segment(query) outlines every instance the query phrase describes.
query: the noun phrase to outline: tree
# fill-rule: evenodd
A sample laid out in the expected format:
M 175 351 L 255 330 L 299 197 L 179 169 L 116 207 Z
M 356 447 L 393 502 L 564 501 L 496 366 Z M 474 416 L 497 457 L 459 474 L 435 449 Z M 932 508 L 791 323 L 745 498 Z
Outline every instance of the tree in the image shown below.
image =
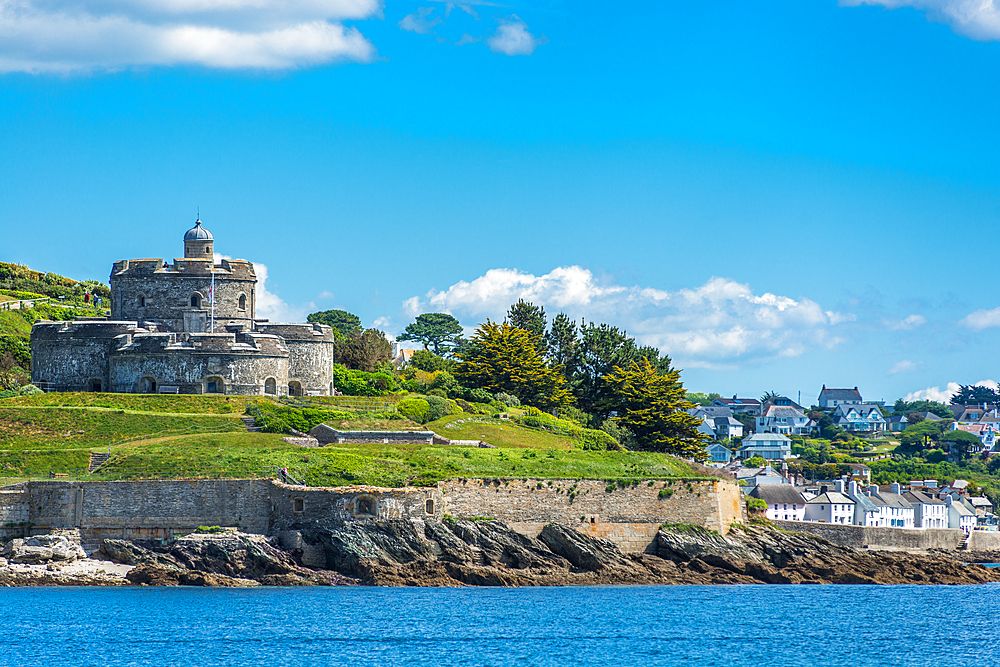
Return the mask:
M 602 381 L 609 388 L 613 397 L 614 420 L 632 433 L 639 449 L 669 453 L 701 461 L 707 458 L 706 437 L 698 431 L 701 420 L 690 415 L 685 411 L 694 406 L 685 399 L 685 392 L 677 370 L 661 375 L 645 356 L 628 363 L 627 368 L 615 367 Z
M 484 389 L 492 393 L 503 392 L 517 397 L 522 403 L 546 410 L 568 406 L 573 401 L 560 367 L 551 367 L 538 350 L 538 336 L 504 322 L 499 324 L 487 320 L 474 334 L 467 349 L 459 355 L 460 361 L 453 373 L 464 386 Z
M 356 333 L 360 333 L 362 329 L 361 321 L 359 317 L 347 311 L 333 309 L 309 314 L 307 317 L 307 322 L 325 324 L 331 326 L 337 334 L 349 337 Z
M 560 366 L 564 369 L 564 375 L 569 379 L 575 375 L 576 369 L 577 345 L 577 324 L 564 313 L 560 313 L 552 320 L 550 329 L 547 335 L 548 354 L 553 365 Z
M 942 403 L 934 401 L 923 400 L 910 402 L 906 402 L 901 399 L 897 399 L 894 405 L 893 415 L 908 415 L 911 413 L 924 413 L 929 412 L 944 419 L 954 419 L 954 414 L 950 407 Z
M 430 373 L 437 371 L 449 371 L 455 362 L 444 358 L 425 349 L 415 351 L 412 355 L 408 363 L 410 367 Z
M 958 391 L 951 397 L 951 405 L 990 404 L 995 404 L 1000 402 L 1000 393 L 990 387 L 970 385 L 966 386 L 962 385 Z
M 962 430 L 954 430 L 948 432 L 941 436 L 940 441 L 943 444 L 947 443 L 954 452 L 957 453 L 960 459 L 966 459 L 969 455 L 970 449 L 982 444 L 981 439 L 973 434 Z
M 946 422 L 923 421 L 907 427 L 900 435 L 900 446 L 897 451 L 903 454 L 912 454 L 929 448 L 940 439 L 943 427 Z
M 404 333 L 396 338 L 400 341 L 413 341 L 422 343 L 425 349 L 432 349 L 435 354 L 442 355 L 454 352 L 462 343 L 462 326 L 452 315 L 444 313 L 428 313 L 417 316 L 415 322 L 406 327 Z
M 532 303 L 519 299 L 517 303 L 513 304 L 507 313 L 506 320 L 511 326 L 525 330 L 537 336 L 539 343 L 539 353 L 545 354 L 547 347 L 545 339 L 547 321 L 544 308 L 536 306 Z
M 773 391 L 768 391 L 759 399 L 762 404 L 766 402 L 771 399 L 779 397 L 779 394 Z
M 612 410 L 611 403 L 612 388 L 603 381 L 604 377 L 613 372 L 615 368 L 627 368 L 637 355 L 637 350 L 633 339 L 616 327 L 605 324 L 584 323 L 580 328 L 580 338 L 577 359 L 577 373 L 573 379 L 574 391 L 581 409 L 601 418 L 606 418 Z
M 756 455 L 743 461 L 744 467 L 757 468 L 764 468 L 767 464 L 767 460 L 760 456 Z
M 336 341 L 334 349 L 335 361 L 350 369 L 368 372 L 374 372 L 377 365 L 390 359 L 392 350 L 392 346 L 387 339 L 384 332 L 374 329 L 369 329 L 362 332 L 355 332 L 350 335 Z

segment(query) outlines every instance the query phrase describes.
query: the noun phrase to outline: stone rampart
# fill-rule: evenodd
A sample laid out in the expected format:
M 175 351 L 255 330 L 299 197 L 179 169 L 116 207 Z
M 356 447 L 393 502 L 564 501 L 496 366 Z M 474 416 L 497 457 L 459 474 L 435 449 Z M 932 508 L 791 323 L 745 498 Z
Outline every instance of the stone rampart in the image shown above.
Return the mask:
M 965 537 L 959 529 L 912 529 L 881 527 L 870 527 L 811 522 L 784 521 L 780 520 L 773 522 L 781 529 L 800 532 L 808 532 L 823 538 L 834 544 L 859 549 L 917 551 L 932 549 L 956 550 Z
M 734 481 L 721 479 L 703 480 L 646 480 L 624 487 L 598 480 L 501 480 L 459 479 L 438 483 L 444 497 L 445 512 L 457 518 L 490 517 L 503 521 L 525 535 L 536 536 L 546 523 L 558 522 L 594 536 L 611 540 L 626 552 L 641 552 L 653 549 L 657 529 L 664 523 L 693 524 L 726 533 L 732 523 L 743 521 L 740 493 Z
M 15 489 L 10 489 L 0 490 L 0 527 L 9 524 L 21 524 L 29 522 L 30 518 L 30 498 L 26 487 Z
M 971 551 L 1000 551 L 1000 532 L 980 531 L 973 531 L 969 537 L 967 549 Z
M 409 518 L 418 519 L 429 518 L 442 520 L 444 516 L 441 491 L 435 487 L 423 488 L 410 487 L 398 488 L 388 488 L 365 486 L 333 487 L 308 487 L 288 485 L 275 482 L 269 491 L 273 512 L 270 533 L 296 528 L 327 527 L 346 521 L 361 519 L 392 519 Z

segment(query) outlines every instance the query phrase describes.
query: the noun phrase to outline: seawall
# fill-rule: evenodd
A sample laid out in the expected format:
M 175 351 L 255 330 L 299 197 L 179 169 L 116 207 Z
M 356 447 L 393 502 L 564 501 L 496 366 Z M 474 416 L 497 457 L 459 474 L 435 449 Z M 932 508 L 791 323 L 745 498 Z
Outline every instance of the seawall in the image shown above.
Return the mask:
M 295 528 L 331 527 L 346 521 L 370 519 L 432 519 L 486 517 L 501 520 L 525 535 L 536 536 L 546 523 L 557 522 L 617 544 L 624 552 L 641 552 L 652 548 L 659 525 L 666 523 L 694 524 L 725 533 L 733 522 L 744 521 L 740 490 L 732 479 L 644 481 L 625 486 L 597 480 L 499 480 L 465 479 L 444 481 L 433 487 L 386 488 L 362 486 L 334 487 L 308 487 L 283 484 L 270 479 L 235 480 L 169 480 L 91 482 L 31 481 L 0 492 L 0 523 L 30 523 L 35 534 L 63 528 L 79 528 L 84 544 L 93 547 L 106 538 L 165 540 L 203 526 L 238 526 L 245 532 L 272 535 Z
M 934 549 L 954 550 L 963 542 L 964 534 L 959 529 L 911 529 L 880 527 L 872 527 L 778 520 L 773 522 L 782 530 L 811 533 L 823 538 L 836 545 L 860 549 L 915 551 Z

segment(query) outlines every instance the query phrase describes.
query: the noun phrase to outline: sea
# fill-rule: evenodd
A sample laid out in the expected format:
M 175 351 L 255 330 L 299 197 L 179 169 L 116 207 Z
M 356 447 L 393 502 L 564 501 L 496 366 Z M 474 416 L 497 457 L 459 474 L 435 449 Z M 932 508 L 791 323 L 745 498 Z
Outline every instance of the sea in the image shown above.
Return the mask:
M 867 666 L 947 665 L 961 667 L 1000 667 L 1000 584 L 974 586 L 783 586 L 779 585 L 424 589 L 420 588 L 0 588 L 0 665 L 60 667 L 162 665 L 183 667 L 265 665 L 297 667 L 339 665 L 355 667 L 425 665 L 430 667 L 534 665 L 550 667 L 640 665 Z

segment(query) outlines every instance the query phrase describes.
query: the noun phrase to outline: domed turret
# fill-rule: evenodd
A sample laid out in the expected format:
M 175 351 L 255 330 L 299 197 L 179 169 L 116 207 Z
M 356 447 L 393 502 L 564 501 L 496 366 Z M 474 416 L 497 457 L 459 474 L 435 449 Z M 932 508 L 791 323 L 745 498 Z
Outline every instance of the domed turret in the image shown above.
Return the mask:
M 213 258 L 213 234 L 203 227 L 200 219 L 198 219 L 194 227 L 186 232 L 184 236 L 185 258 Z

